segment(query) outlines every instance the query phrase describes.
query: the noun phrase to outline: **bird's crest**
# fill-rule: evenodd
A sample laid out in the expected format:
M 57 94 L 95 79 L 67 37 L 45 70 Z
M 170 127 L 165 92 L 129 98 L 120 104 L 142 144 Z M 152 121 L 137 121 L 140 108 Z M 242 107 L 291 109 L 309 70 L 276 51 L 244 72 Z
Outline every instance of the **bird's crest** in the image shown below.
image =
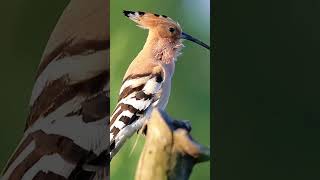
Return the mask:
M 138 11 L 128 11 L 124 10 L 123 12 L 125 16 L 126 16 L 138 24 L 139 27 L 147 29 L 153 28 L 157 26 L 158 25 L 163 25 L 165 24 L 177 27 L 181 30 L 180 24 L 174 21 L 169 17 L 165 15 L 161 15 L 153 13 Z

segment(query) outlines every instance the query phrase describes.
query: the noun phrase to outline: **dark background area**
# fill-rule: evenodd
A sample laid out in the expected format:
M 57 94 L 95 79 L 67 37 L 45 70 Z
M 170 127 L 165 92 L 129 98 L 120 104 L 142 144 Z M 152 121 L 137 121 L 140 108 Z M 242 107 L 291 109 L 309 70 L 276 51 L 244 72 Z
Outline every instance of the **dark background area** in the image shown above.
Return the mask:
M 319 143 L 320 131 L 320 118 L 319 55 L 320 25 L 319 20 L 320 14 L 320 1 L 301 1 L 293 0 L 289 1 L 223 0 L 215 0 L 213 4 L 212 14 L 213 34 L 215 49 L 212 55 L 213 67 L 212 76 L 214 91 L 212 97 L 214 116 L 212 125 L 213 129 L 213 143 L 216 161 L 212 167 L 214 171 L 213 176 L 218 180 L 246 179 L 247 180 L 320 179 L 319 171 L 320 167 L 320 147 Z

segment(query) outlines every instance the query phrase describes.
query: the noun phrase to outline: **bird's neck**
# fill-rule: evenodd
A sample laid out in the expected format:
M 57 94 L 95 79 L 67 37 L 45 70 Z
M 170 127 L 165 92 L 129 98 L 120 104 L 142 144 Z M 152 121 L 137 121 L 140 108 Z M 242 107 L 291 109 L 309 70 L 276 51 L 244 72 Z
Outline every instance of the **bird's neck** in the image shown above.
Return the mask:
M 146 54 L 147 54 L 154 59 L 154 60 L 164 64 L 168 64 L 175 63 L 177 56 L 181 55 L 180 51 L 183 46 L 183 44 L 179 41 L 175 42 L 168 40 L 170 39 L 161 38 L 157 37 L 150 33 L 149 33 L 148 37 L 144 46 L 141 52 L 141 53 Z

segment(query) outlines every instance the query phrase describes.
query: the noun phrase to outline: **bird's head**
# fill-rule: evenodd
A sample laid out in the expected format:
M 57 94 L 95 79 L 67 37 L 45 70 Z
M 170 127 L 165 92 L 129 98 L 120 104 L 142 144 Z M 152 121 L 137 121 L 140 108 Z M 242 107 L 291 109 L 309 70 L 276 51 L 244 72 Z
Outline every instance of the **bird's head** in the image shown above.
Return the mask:
M 148 39 L 146 45 L 150 45 L 155 49 L 160 52 L 156 52 L 162 56 L 169 56 L 163 59 L 169 63 L 173 60 L 171 59 L 176 59 L 175 57 L 180 54 L 179 51 L 183 46 L 181 40 L 185 39 L 193 42 L 198 44 L 207 49 L 210 49 L 210 47 L 204 43 L 188 34 L 182 31 L 181 27 L 178 23 L 174 21 L 168 16 L 138 11 L 129 11 L 123 10 L 124 15 L 131 19 L 132 21 L 136 22 L 138 27 L 149 30 L 149 34 Z

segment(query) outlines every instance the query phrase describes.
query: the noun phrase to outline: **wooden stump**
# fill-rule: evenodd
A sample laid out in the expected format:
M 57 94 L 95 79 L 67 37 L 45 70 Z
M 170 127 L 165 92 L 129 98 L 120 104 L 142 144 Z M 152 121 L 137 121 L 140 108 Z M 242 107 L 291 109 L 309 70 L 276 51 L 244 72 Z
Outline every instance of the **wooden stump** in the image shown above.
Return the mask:
M 191 127 L 189 123 L 184 121 L 174 121 L 164 112 L 154 109 L 150 121 L 148 124 L 148 130 L 145 144 L 137 167 L 135 179 L 138 180 L 145 180 L 149 179 L 156 180 L 188 180 L 191 173 L 193 166 L 200 162 L 209 161 L 210 157 L 210 149 L 199 144 L 193 140 L 189 134 Z

